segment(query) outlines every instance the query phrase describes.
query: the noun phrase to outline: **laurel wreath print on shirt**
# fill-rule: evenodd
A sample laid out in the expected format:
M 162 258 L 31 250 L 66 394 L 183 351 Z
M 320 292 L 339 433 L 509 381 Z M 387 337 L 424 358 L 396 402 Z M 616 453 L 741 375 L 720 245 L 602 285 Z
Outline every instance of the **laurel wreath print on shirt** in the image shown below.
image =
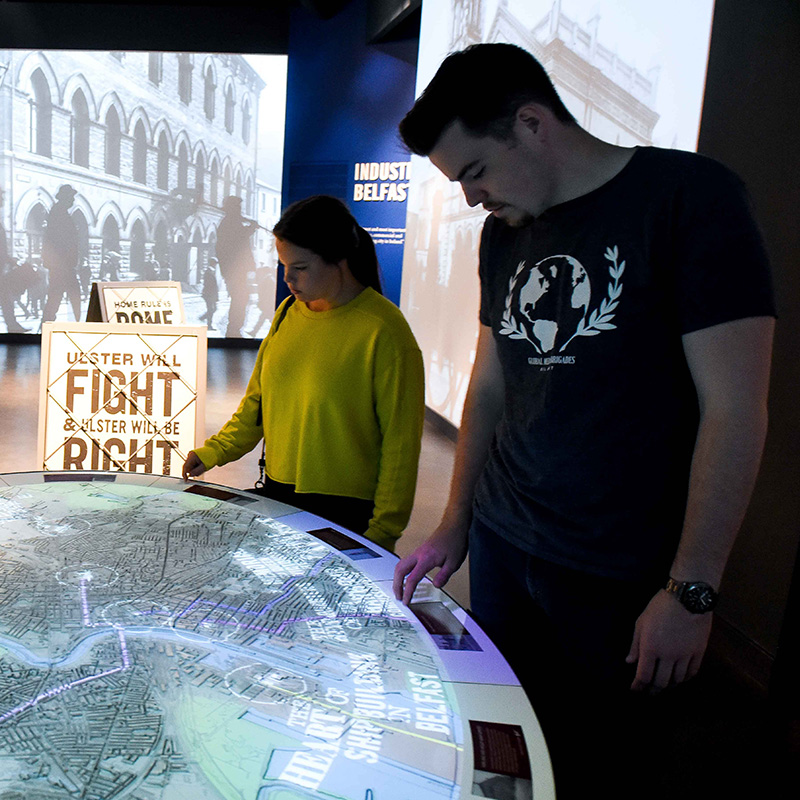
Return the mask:
M 549 256 L 530 267 L 522 260 L 510 280 L 499 332 L 509 338 L 528 341 L 539 354 L 562 353 L 575 338 L 582 336 L 594 336 L 617 327 L 613 322 L 623 287 L 621 277 L 625 269 L 625 261 L 619 261 L 618 246 L 606 248 L 604 256 L 609 263 L 609 282 L 606 295 L 597 307 L 589 313 L 591 289 L 587 272 L 577 259 L 566 255 Z M 569 302 L 565 304 L 557 302 L 566 292 Z

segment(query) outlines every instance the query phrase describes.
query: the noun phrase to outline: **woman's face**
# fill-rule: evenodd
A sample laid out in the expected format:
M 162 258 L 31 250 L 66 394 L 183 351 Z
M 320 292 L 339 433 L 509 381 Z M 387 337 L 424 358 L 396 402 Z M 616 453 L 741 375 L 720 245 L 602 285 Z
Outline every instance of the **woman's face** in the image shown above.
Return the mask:
M 344 261 L 332 265 L 312 251 L 276 238 L 276 247 L 280 261 L 284 266 L 284 280 L 287 286 L 296 299 L 305 303 L 313 310 L 324 310 L 336 304 L 343 287 L 343 270 L 346 266 Z

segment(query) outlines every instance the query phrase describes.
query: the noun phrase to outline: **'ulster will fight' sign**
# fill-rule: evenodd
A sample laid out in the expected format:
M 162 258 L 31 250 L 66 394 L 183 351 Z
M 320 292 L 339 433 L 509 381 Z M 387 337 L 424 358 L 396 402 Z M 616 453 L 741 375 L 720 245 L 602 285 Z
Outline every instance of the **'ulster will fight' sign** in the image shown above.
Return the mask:
M 43 470 L 118 470 L 180 476 L 182 463 L 201 432 L 206 366 L 206 326 L 156 327 L 145 325 L 111 326 L 93 323 L 45 323 L 43 332 L 39 432 L 39 450 Z

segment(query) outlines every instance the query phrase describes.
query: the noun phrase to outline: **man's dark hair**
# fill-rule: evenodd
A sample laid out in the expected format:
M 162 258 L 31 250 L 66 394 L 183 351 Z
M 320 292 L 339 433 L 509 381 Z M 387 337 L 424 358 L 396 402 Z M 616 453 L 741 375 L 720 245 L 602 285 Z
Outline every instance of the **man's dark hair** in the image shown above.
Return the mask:
M 536 102 L 549 108 L 557 119 L 567 124 L 576 124 L 575 119 L 565 107 L 544 68 L 530 53 L 515 45 L 494 43 L 473 45 L 447 56 L 430 83 L 399 125 L 400 134 L 408 149 L 420 155 L 429 155 L 445 128 L 453 121 L 459 120 L 470 134 L 477 136 L 491 135 L 499 139 L 509 139 L 512 134 L 515 113 L 519 107 L 527 102 Z

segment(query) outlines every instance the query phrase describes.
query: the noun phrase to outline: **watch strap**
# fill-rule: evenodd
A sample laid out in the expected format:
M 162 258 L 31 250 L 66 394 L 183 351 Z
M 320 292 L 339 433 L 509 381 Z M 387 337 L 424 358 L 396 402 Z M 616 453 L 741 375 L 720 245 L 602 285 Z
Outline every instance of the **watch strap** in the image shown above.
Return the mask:
M 664 588 L 669 593 L 675 594 L 680 601 L 683 585 L 684 587 L 684 582 L 680 582 L 671 577 L 669 577 L 667 582 Z
M 702 581 L 678 581 L 670 576 L 664 588 L 669 593 L 675 595 L 677 600 L 691 613 L 700 614 L 710 612 L 717 606 L 718 594 L 710 584 Z

